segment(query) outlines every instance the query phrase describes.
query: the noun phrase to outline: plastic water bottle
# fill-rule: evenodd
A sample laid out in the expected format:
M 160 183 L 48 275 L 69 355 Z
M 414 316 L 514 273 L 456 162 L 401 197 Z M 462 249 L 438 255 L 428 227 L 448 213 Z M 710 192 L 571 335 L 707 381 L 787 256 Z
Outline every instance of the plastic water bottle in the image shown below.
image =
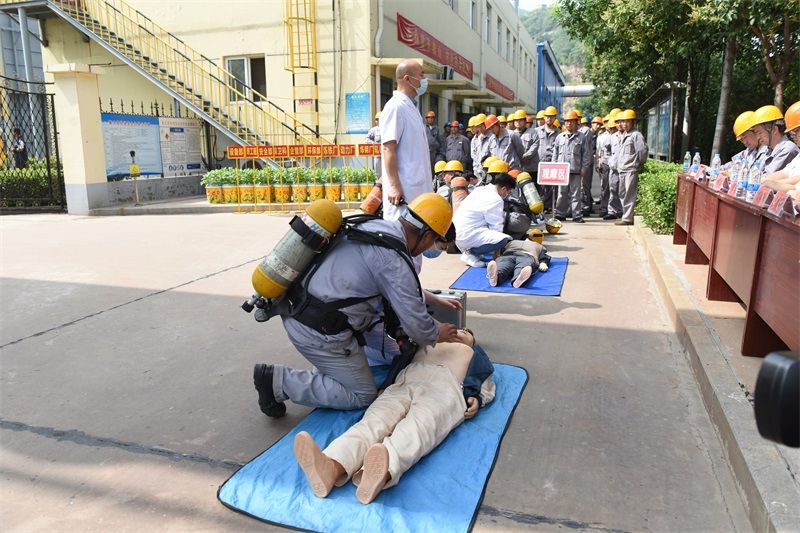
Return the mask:
M 700 152 L 696 152 L 693 159 L 692 158 L 692 163 L 691 170 L 693 174 L 696 174 L 699 170 L 701 162 Z
M 712 178 L 716 178 L 720 175 L 721 165 L 721 159 L 719 154 L 715 154 L 712 160 L 710 174 Z
M 760 162 L 756 162 L 753 166 L 751 170 L 750 176 L 748 182 L 746 197 L 746 201 L 752 203 L 760 187 L 761 179 L 761 174 Z
M 689 170 L 691 165 L 691 155 L 690 151 L 687 151 L 684 158 L 683 163 L 683 169 L 684 173 L 688 173 Z
M 736 191 L 736 197 L 738 198 L 745 199 L 748 186 L 749 175 L 752 167 L 747 165 L 745 165 L 741 170 L 739 174 Z
M 731 179 L 735 181 L 738 180 L 739 175 L 741 171 L 742 163 L 741 156 L 737 155 L 734 157 L 732 169 Z

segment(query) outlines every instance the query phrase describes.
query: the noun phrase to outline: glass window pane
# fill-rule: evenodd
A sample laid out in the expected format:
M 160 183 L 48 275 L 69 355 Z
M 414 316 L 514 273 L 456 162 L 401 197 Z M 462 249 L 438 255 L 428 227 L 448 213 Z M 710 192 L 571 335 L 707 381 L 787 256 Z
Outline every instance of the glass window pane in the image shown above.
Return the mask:
M 246 75 L 245 60 L 244 58 L 233 58 L 227 60 L 227 70 L 234 76 L 229 82 L 240 94 L 245 94 Z M 241 95 L 230 90 L 230 101 L 236 101 L 244 99 Z
M 257 93 L 266 96 L 266 80 L 265 57 L 254 57 L 250 59 L 250 66 L 251 86 Z M 261 101 L 261 97 L 253 93 L 253 100 L 257 102 Z

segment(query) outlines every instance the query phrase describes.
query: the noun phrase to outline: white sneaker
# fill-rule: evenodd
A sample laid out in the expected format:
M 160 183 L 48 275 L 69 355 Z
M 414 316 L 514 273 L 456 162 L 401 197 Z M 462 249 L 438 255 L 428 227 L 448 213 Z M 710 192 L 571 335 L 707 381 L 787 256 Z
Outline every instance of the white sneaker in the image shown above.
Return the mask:
M 479 268 L 484 268 L 486 265 L 486 263 L 476 256 L 467 252 L 464 252 L 461 257 L 462 261 L 472 267 Z
M 489 282 L 490 286 L 497 286 L 497 280 L 498 274 L 496 261 L 492 260 L 487 265 L 487 278 Z
M 532 272 L 532 266 L 525 266 L 521 271 L 518 277 L 512 283 L 513 287 L 518 288 L 522 286 L 531 276 Z
M 541 272 L 546 272 L 549 270 L 549 266 L 545 263 L 543 262 L 539 264 L 538 269 Z

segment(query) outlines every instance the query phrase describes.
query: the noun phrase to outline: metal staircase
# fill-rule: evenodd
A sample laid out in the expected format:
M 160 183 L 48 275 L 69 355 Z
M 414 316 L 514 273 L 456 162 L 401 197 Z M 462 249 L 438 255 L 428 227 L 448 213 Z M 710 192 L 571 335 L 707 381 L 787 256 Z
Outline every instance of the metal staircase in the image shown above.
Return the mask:
M 292 73 L 293 112 L 295 120 L 299 120 L 318 131 L 319 127 L 319 95 L 317 61 L 316 0 L 285 0 L 285 16 L 286 54 L 285 69 Z M 298 122 L 294 124 L 295 130 L 301 126 Z
M 318 115 L 314 125 L 310 126 L 291 113 L 287 112 L 250 87 L 242 84 L 234 75 L 191 47 L 122 0 L 44 0 L 38 1 L 0 0 L 0 9 L 45 7 L 57 15 L 217 128 L 237 143 L 243 145 L 266 144 L 319 144 L 329 142 L 320 138 L 318 132 Z

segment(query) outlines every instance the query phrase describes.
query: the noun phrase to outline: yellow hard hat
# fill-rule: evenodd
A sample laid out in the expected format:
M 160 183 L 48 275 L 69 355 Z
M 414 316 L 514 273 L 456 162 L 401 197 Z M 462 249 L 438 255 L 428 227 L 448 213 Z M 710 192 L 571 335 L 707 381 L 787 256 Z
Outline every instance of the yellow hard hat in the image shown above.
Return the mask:
M 557 116 L 558 112 L 554 106 L 548 106 L 544 111 L 544 116 Z
M 735 121 L 733 125 L 733 131 L 736 137 L 736 140 L 740 140 L 742 135 L 752 126 L 751 122 L 754 111 L 745 111 L 738 116 Z
M 555 234 L 559 232 L 562 226 L 561 222 L 555 218 L 550 218 L 545 222 L 545 226 L 548 233 Z
M 634 110 L 630 109 L 626 109 L 626 110 L 620 112 L 617 117 L 617 120 L 632 120 L 636 119 L 636 114 Z
M 455 171 L 462 172 L 464 171 L 462 163 L 458 160 L 452 160 L 448 162 L 447 162 L 445 168 L 444 166 L 444 171 Z
M 619 109 L 621 108 L 614 108 L 608 113 L 613 117 L 614 117 L 623 110 Z
M 483 161 L 482 166 L 484 168 L 488 168 L 493 162 L 498 160 L 497 156 L 492 155 L 488 157 Z
M 421 222 L 442 238 L 445 238 L 451 225 L 452 219 L 452 209 L 448 201 L 442 196 L 436 193 L 428 192 L 418 196 L 408 204 L 408 209 L 411 217 Z
M 487 117 L 488 116 L 483 113 L 479 113 L 481 114 L 476 115 L 476 125 L 478 125 L 486 120 Z
M 434 173 L 439 173 L 446 169 L 445 168 L 447 164 L 445 161 L 437 161 L 434 166 Z
M 611 120 L 611 116 L 610 113 L 606 115 L 605 115 L 602 120 L 603 120 L 603 123 L 606 123 L 610 121 Z
M 615 116 L 611 116 L 608 121 L 607 124 L 608 127 L 612 127 L 613 129 L 617 125 Z
M 558 119 L 555 119 L 554 121 L 554 125 L 556 128 L 560 128 L 561 126 L 561 125 Z
M 542 119 L 544 119 L 545 115 L 545 111 L 543 110 L 541 110 L 537 112 L 536 117 L 537 120 Z
M 525 110 L 523 109 L 518 109 L 515 113 L 515 120 L 523 119 L 527 118 L 527 114 Z
M 581 117 L 580 122 L 582 124 L 588 124 L 588 119 L 587 121 L 586 117 Z
M 487 173 L 507 173 L 509 170 L 509 166 L 504 160 L 497 159 L 491 163 L 488 168 Z
M 500 116 L 497 116 L 497 120 L 501 123 L 506 123 L 507 121 L 506 117 L 502 115 L 498 115 Z
M 791 131 L 799 127 L 800 127 L 800 100 L 791 105 L 787 110 L 785 114 L 785 121 L 786 131 Z
M 750 128 L 757 125 L 783 119 L 783 114 L 778 107 L 771 105 L 767 105 L 759 108 L 752 114 Z
M 577 114 L 578 118 L 582 118 L 582 112 L 578 109 L 577 108 L 573 111 Z
M 532 228 L 527 231 L 527 238 L 532 241 L 542 244 L 544 239 L 544 235 L 541 229 L 537 228 Z
M 375 120 L 376 118 L 376 120 L 380 118 L 381 113 L 379 112 L 377 112 L 374 117 Z
M 519 173 L 516 177 L 517 182 L 523 181 L 526 179 L 532 179 L 529 173 L 524 171 Z
M 472 116 L 468 119 L 467 127 L 471 127 L 470 128 L 474 126 L 474 122 L 475 118 L 476 117 Z

